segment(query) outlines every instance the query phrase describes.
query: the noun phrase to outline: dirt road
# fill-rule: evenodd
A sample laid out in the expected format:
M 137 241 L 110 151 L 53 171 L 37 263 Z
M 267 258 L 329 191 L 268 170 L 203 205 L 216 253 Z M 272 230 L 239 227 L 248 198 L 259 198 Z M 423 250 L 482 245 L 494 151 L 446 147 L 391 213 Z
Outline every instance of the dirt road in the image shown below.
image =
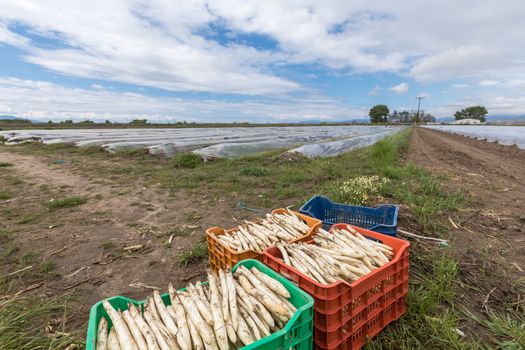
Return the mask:
M 435 173 L 447 176 L 446 183 L 449 189 L 463 191 L 468 199 L 467 209 L 450 216 L 457 228 L 451 222 L 450 236 L 454 250 L 458 254 L 462 276 L 473 289 L 465 297 L 464 302 L 475 310 L 483 310 L 488 306 L 498 309 L 518 300 L 523 300 L 523 295 L 509 295 L 507 288 L 509 284 L 517 283 L 525 274 L 525 151 L 512 147 L 422 128 L 416 128 L 412 134 L 409 156 L 409 160 Z

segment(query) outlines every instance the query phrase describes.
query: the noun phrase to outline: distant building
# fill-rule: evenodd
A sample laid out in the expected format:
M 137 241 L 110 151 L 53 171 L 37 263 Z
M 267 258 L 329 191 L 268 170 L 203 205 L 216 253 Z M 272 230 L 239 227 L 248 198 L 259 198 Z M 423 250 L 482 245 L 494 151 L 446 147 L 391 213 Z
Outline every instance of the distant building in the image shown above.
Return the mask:
M 416 120 L 417 112 L 413 111 L 405 111 L 397 112 L 395 109 L 388 117 L 388 123 L 411 123 Z M 424 123 L 428 123 L 435 122 L 436 118 L 430 114 L 422 110 L 420 113 L 420 121 Z

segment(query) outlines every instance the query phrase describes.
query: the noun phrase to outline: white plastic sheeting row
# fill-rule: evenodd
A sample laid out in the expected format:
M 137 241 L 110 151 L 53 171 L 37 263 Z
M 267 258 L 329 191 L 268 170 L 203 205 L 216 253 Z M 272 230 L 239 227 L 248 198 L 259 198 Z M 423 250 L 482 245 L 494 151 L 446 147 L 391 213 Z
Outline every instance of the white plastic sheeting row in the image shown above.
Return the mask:
M 525 149 L 525 126 L 506 126 L 484 125 L 433 125 L 431 126 L 424 126 L 428 128 L 475 138 L 482 140 L 486 140 L 490 142 L 497 142 L 503 145 L 515 145 L 521 149 Z
M 291 127 L 242 127 L 220 128 L 163 128 L 127 129 L 65 129 L 43 130 L 22 130 L 0 131 L 0 135 L 7 139 L 7 144 L 14 144 L 22 142 L 39 141 L 46 144 L 63 143 L 72 143 L 80 147 L 99 146 L 110 152 L 116 152 L 120 150 L 145 148 L 152 154 L 163 154 L 168 156 L 181 152 L 192 151 L 207 159 L 218 158 L 235 158 L 267 150 L 303 146 L 292 150 L 310 157 L 319 157 L 332 156 L 345 152 L 353 148 L 365 146 L 402 129 L 401 127 L 370 126 L 295 126 Z

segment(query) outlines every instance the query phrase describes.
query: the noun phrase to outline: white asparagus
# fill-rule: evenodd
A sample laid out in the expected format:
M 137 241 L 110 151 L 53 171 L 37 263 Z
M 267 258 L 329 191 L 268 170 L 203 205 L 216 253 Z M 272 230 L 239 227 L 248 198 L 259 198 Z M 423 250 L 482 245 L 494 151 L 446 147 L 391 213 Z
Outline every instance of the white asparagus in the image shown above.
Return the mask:
M 289 292 L 280 282 L 273 278 L 272 278 L 256 269 L 257 268 L 253 267 L 250 270 L 255 276 L 257 278 L 270 289 L 276 293 L 286 298 L 287 298 L 291 297 Z
M 201 316 L 196 307 L 193 301 L 190 297 L 184 297 L 180 299 L 185 309 L 187 314 L 197 329 L 204 343 L 205 349 L 213 350 L 218 349 L 218 347 L 213 331 Z
M 199 295 L 195 288 L 191 283 L 187 287 L 189 294 L 197 308 L 197 309 L 202 317 L 206 322 L 208 325 L 213 326 L 213 323 L 214 324 L 212 315 L 209 309 Z
M 255 341 L 246 322 L 245 321 L 242 317 L 239 317 L 239 326 L 237 330 L 237 334 L 239 338 L 244 345 L 248 345 L 254 342 Z
M 188 327 L 191 335 L 191 339 L 193 347 L 193 350 L 204 350 L 204 344 L 203 344 L 201 336 L 192 322 L 188 317 L 187 321 Z
M 178 329 L 173 319 L 170 315 L 168 311 L 166 306 L 162 300 L 159 292 L 155 289 L 153 296 L 154 303 L 158 313 L 162 322 L 166 327 L 170 334 L 174 337 L 178 334 Z
M 245 274 L 238 276 L 239 281 L 241 285 L 247 293 L 253 296 L 263 304 L 269 311 L 282 316 L 287 316 L 288 312 L 287 308 L 282 306 L 282 302 L 275 297 L 271 297 L 260 289 L 255 289 L 257 288 L 252 287 L 248 280 L 245 276 Z
M 255 339 L 255 341 L 260 340 L 262 337 L 260 332 L 259 329 L 250 315 L 245 309 L 241 308 L 239 310 L 246 323 L 251 331 L 251 333 Z
M 235 284 L 232 273 L 227 271 L 225 274 L 225 278 L 228 288 L 228 303 L 231 317 L 232 321 L 232 325 L 234 329 L 238 329 L 238 323 L 239 313 L 237 305 L 237 298 Z
M 234 283 L 238 298 L 239 299 L 237 300 L 242 299 L 245 304 L 247 309 L 252 312 L 256 309 L 255 308 L 248 295 L 245 291 L 239 284 L 235 279 Z
M 220 302 L 218 290 L 215 279 L 209 272 L 208 274 L 208 278 L 210 289 L 210 304 L 211 312 L 213 317 L 214 325 L 214 330 L 219 348 L 222 350 L 228 350 L 229 348 L 227 331 L 225 325 L 224 319 L 222 314 L 222 310 Z
M 129 310 L 126 310 L 122 312 L 122 314 L 123 318 L 126 323 L 135 342 L 139 350 L 140 349 L 147 349 L 148 347 L 146 342 L 141 332 L 136 324 L 136 323 L 131 315 Z
M 145 321 L 151 330 L 154 335 L 157 342 L 161 350 L 171 350 L 169 345 L 163 334 L 161 332 L 159 328 L 159 322 L 151 315 L 150 310 L 146 310 L 143 314 Z
M 117 336 L 120 347 L 124 350 L 138 350 L 137 346 L 134 341 L 128 328 L 121 316 L 119 314 L 107 300 L 103 300 L 103 306 L 111 320 Z
M 142 334 L 146 341 L 149 350 L 160 350 L 156 340 L 155 336 L 150 328 L 143 318 L 139 311 L 135 307 L 134 305 L 130 304 L 128 308 L 130 311 L 130 313 Z
M 229 301 L 228 283 L 227 285 L 226 277 L 223 271 L 219 269 L 219 279 L 221 288 L 222 302 L 222 309 L 223 317 L 226 323 L 230 318 Z
M 173 310 L 179 331 L 179 335 L 185 339 L 184 343 L 187 345 L 183 346 L 180 341 L 179 343 L 182 349 L 191 348 L 191 337 L 189 328 L 187 322 L 187 318 L 184 309 L 176 295 L 175 289 L 171 283 L 169 283 L 168 287 L 171 303 L 171 309 Z
M 97 333 L 96 348 L 96 350 L 106 350 L 107 348 L 108 334 L 108 324 L 105 318 L 103 317 L 102 317 L 99 322 Z
M 115 330 L 114 326 L 109 332 L 109 333 L 107 341 L 107 349 L 110 350 L 121 350 L 121 349 L 117 335 L 115 331 Z
M 247 294 L 252 304 L 254 305 L 255 313 L 260 316 L 260 318 L 264 320 L 270 327 L 271 328 L 275 327 L 275 322 L 271 314 L 264 306 L 261 302 L 252 296 L 248 294 Z
M 149 297 L 147 302 L 145 306 L 150 312 L 151 314 L 151 316 L 160 321 L 161 319 L 161 318 L 157 310 L 153 297 Z

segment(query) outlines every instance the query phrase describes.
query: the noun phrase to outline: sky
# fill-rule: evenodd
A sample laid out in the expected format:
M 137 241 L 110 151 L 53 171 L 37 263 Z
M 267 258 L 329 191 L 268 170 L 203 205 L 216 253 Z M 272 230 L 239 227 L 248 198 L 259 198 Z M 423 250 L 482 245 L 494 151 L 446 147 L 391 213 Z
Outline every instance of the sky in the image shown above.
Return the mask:
M 284 0 L 246 1 L 223 0 L 193 1 L 160 0 L 60 1 L 0 0 L 0 113 L 42 120 L 94 120 L 127 121 L 138 118 L 161 122 L 185 121 L 208 122 L 288 122 L 312 120 L 333 121 L 367 118 L 368 111 L 374 104 L 385 103 L 392 110 L 414 110 L 417 106 L 416 96 L 424 96 L 421 107 L 438 118 L 451 117 L 457 109 L 479 104 L 486 106 L 490 115 L 525 116 L 525 6 L 522 0 L 362 1 L 358 0 L 288 1 Z

